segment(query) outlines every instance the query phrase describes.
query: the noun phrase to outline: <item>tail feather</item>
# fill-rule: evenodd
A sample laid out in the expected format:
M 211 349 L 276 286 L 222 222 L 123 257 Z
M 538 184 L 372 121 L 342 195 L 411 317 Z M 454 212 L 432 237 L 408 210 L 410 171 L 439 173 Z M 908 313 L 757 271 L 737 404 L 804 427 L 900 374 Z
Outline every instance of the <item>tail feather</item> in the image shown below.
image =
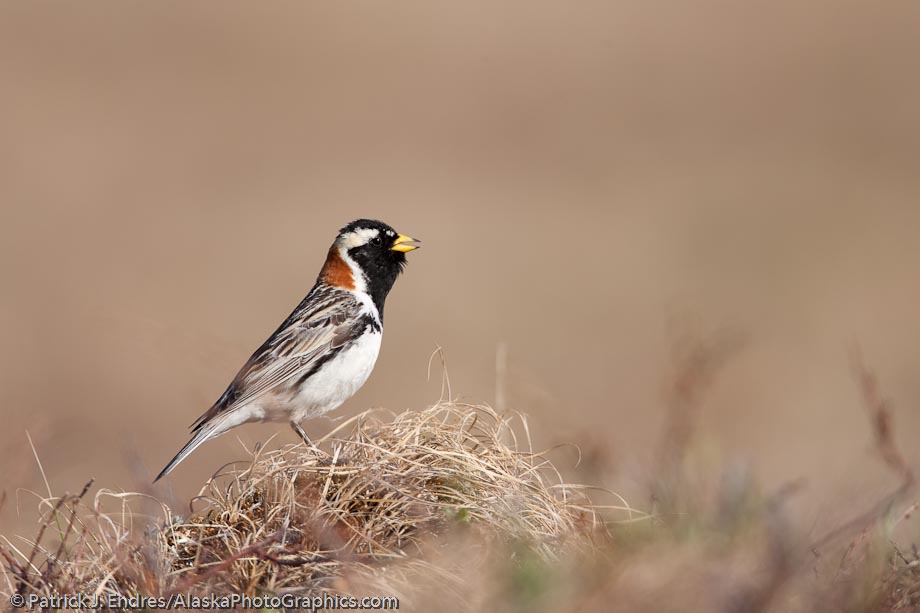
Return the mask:
M 208 438 L 207 433 L 203 431 L 198 431 L 182 448 L 157 476 L 153 481 L 155 483 L 170 472 Z
M 193 452 L 202 444 L 209 439 L 217 437 L 230 428 L 224 422 L 228 420 L 220 420 L 217 422 L 206 422 L 199 424 L 193 432 L 192 437 L 158 475 L 153 481 L 155 483 L 170 472 Z

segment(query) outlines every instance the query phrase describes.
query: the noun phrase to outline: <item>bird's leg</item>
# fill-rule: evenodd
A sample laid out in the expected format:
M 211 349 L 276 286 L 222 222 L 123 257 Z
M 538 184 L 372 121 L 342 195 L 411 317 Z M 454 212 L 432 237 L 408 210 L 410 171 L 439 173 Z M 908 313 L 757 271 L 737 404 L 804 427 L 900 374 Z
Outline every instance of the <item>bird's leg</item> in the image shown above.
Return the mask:
M 290 423 L 291 428 L 299 435 L 304 442 L 306 444 L 319 454 L 322 454 L 321 450 L 315 445 L 308 435 L 307 435 L 298 422 L 292 421 Z

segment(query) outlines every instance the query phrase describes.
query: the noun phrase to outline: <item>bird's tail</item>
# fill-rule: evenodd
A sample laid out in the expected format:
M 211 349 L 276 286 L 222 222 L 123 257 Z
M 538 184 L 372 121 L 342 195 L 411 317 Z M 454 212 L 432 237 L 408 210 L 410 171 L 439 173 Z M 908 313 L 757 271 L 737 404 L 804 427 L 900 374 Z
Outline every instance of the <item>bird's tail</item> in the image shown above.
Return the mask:
M 169 473 L 180 463 L 185 459 L 203 443 L 208 440 L 216 437 L 226 431 L 230 427 L 225 427 L 224 420 L 219 420 L 215 423 L 213 420 L 200 425 L 193 432 L 192 437 L 158 475 L 153 481 L 155 483 L 160 479 Z

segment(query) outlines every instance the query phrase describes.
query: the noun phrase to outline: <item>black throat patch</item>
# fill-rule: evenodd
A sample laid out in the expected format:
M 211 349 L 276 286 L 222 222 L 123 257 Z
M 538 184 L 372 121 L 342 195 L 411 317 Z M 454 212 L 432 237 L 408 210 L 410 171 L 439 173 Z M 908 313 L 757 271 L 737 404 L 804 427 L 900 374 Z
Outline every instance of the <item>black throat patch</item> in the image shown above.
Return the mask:
M 367 291 L 378 311 L 381 322 L 383 321 L 385 301 L 397 278 L 407 263 L 403 253 L 390 250 L 380 251 L 362 246 L 350 249 L 347 253 L 360 268 L 364 275 L 366 281 Z

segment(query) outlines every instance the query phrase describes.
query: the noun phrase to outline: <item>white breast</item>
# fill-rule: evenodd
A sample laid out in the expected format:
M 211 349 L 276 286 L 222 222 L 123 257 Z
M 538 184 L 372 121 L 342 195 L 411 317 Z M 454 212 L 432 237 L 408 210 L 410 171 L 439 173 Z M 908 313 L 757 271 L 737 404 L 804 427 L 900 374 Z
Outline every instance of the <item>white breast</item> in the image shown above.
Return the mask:
M 338 407 L 356 393 L 363 385 L 371 374 L 380 350 L 382 333 L 372 333 L 368 330 L 351 345 L 325 364 L 305 382 L 291 403 L 293 409 L 291 419 L 299 421 L 321 415 Z

